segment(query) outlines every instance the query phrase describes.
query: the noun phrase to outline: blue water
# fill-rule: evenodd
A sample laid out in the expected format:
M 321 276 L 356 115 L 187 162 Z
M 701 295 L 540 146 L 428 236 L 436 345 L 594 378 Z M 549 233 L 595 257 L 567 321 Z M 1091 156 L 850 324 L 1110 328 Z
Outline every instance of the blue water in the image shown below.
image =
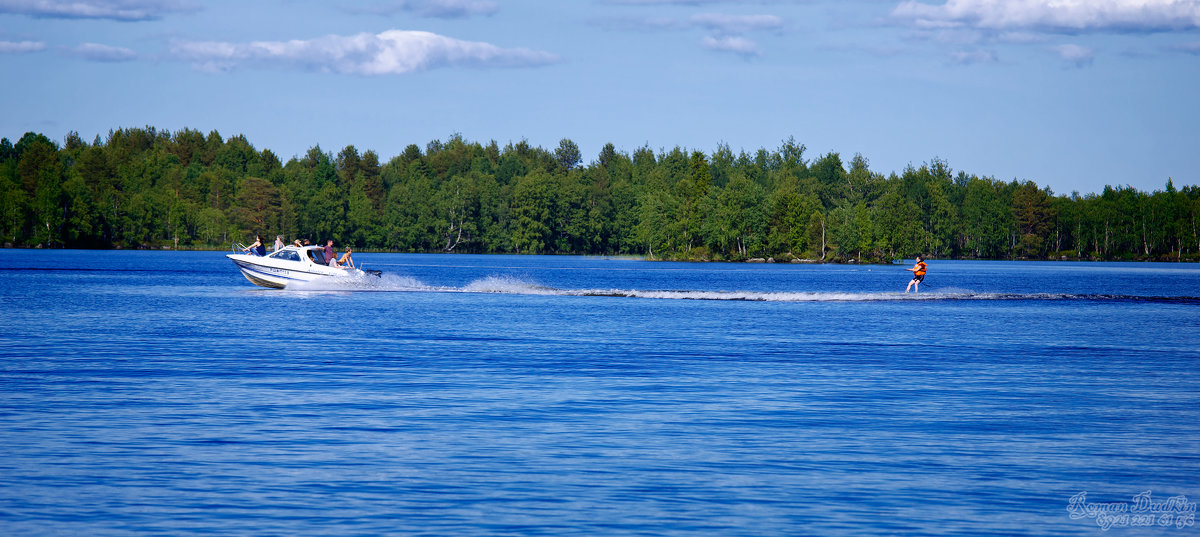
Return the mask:
M 1196 503 L 1200 494 L 1200 265 L 933 261 L 921 295 L 901 295 L 909 275 L 901 266 L 697 264 L 572 257 L 361 254 L 358 261 L 386 273 L 378 280 L 270 291 L 253 286 L 218 252 L 104 252 L 3 250 L 0 259 L 0 535 L 963 535 L 1102 535 L 1095 516 L 1071 517 L 1069 499 L 1084 491 L 1089 502 L 1125 502 L 1147 490 L 1158 501 L 1181 495 Z M 1195 535 L 1180 511 L 1178 528 L 1114 524 L 1113 535 Z

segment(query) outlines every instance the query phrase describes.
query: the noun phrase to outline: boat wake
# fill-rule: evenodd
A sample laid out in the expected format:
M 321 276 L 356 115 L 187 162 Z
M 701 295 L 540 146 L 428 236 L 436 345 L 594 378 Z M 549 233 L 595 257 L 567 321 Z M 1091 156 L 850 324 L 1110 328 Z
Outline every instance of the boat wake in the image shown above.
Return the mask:
M 919 293 L 822 291 L 814 292 L 784 291 L 690 290 L 598 289 L 564 289 L 546 286 L 520 277 L 505 275 L 486 276 L 460 287 L 428 285 L 415 278 L 391 274 L 385 274 L 379 277 L 366 275 L 356 278 L 331 278 L 288 285 L 287 290 L 314 292 L 344 292 L 348 291 L 482 293 L 522 295 L 635 298 L 642 299 L 779 302 L 888 302 L 911 301 L 1060 301 L 1068 300 L 1087 301 L 1150 302 L 1200 304 L 1200 297 L 1186 296 L 1152 296 L 1109 294 L 1021 293 L 979 292 L 973 290 L 948 288 Z
M 384 274 L 379 276 L 364 273 L 337 277 L 318 278 L 310 281 L 297 281 L 289 283 L 285 289 L 290 291 L 313 292 L 369 291 L 440 291 L 453 289 L 441 289 L 429 286 L 412 277 L 389 274 Z

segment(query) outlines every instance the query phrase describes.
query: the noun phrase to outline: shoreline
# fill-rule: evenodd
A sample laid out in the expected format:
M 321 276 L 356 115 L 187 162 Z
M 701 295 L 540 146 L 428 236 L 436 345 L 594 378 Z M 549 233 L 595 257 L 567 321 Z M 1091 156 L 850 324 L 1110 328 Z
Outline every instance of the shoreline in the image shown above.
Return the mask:
M 772 257 L 760 257 L 741 259 L 725 259 L 648 256 L 633 254 L 559 253 L 544 253 L 534 254 L 515 252 L 468 253 L 464 252 L 413 252 L 384 249 L 355 248 L 356 252 L 369 254 L 380 253 L 436 255 L 510 255 L 521 256 L 532 255 L 593 257 L 610 259 L 659 262 L 770 264 L 847 265 L 865 265 L 886 266 L 906 263 L 911 257 L 889 261 L 877 260 L 862 260 L 818 259 L 791 257 L 779 259 Z M 1136 257 L 1113 259 L 1059 255 L 1042 258 L 1027 258 L 933 257 L 925 258 L 936 261 L 1001 261 L 1024 262 L 1082 262 L 1105 263 L 1117 262 L 1146 263 L 1150 262 L 1183 264 L 1200 262 L 1200 255 L 1178 256 L 1159 256 L 1155 258 Z M 30 246 L 15 246 L 6 242 L 0 250 L 65 250 L 88 251 L 171 251 L 226 252 L 230 250 L 207 247 L 183 247 L 142 245 L 134 248 L 115 246 L 107 248 L 55 248 L 42 245 Z

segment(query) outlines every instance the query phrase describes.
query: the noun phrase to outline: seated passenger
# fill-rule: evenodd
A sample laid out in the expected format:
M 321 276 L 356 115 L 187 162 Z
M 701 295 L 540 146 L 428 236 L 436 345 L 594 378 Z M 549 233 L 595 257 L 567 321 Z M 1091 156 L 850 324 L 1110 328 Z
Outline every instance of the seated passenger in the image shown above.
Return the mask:
M 261 236 L 256 235 L 256 239 L 253 244 L 243 249 L 244 252 L 248 252 L 258 256 L 265 256 L 266 252 L 266 248 L 262 241 Z

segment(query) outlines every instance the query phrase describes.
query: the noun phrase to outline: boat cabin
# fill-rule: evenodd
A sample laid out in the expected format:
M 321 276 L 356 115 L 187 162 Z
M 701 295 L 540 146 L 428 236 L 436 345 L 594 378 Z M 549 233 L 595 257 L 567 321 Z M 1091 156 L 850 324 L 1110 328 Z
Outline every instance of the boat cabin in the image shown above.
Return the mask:
M 266 257 L 275 259 L 300 262 L 305 258 L 310 262 L 320 265 L 327 265 L 324 254 L 324 248 L 320 246 L 309 246 L 303 247 L 287 246 L 282 249 L 267 255 Z

